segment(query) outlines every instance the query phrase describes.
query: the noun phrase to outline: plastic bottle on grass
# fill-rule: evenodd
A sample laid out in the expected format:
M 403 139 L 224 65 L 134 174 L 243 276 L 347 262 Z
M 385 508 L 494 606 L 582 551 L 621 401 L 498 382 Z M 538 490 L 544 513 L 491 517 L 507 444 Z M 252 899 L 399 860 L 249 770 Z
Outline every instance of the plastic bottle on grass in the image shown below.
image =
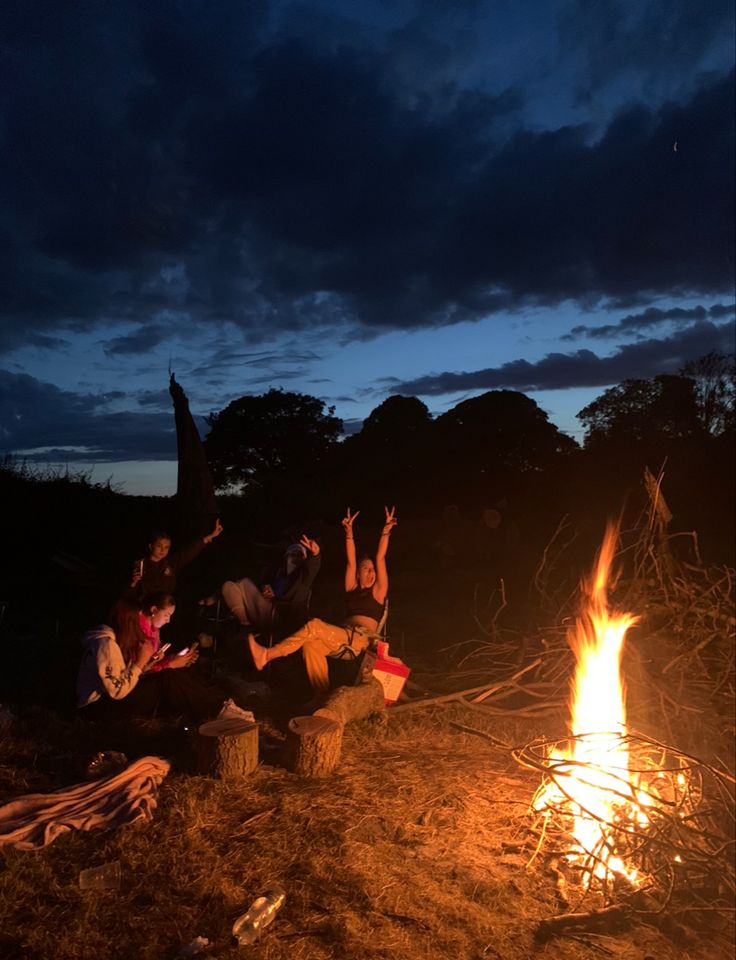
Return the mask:
M 81 870 L 79 877 L 79 885 L 81 890 L 119 890 L 121 881 L 121 862 L 117 860 L 102 865 Z
M 266 891 L 253 902 L 247 912 L 236 919 L 232 929 L 232 934 L 240 946 L 245 946 L 254 942 L 260 935 L 265 927 L 269 925 L 284 903 L 285 897 L 285 892 L 281 887 L 275 886 Z

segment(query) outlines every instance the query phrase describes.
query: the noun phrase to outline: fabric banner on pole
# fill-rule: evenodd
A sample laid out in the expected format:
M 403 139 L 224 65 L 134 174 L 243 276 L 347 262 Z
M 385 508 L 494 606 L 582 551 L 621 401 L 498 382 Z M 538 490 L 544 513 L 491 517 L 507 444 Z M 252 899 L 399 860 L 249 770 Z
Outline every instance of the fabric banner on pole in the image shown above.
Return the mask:
M 176 504 L 178 534 L 184 544 L 211 532 L 219 515 L 212 478 L 206 461 L 203 445 L 197 428 L 190 411 L 188 399 L 172 372 L 169 389 L 173 400 L 177 435 L 178 466 Z

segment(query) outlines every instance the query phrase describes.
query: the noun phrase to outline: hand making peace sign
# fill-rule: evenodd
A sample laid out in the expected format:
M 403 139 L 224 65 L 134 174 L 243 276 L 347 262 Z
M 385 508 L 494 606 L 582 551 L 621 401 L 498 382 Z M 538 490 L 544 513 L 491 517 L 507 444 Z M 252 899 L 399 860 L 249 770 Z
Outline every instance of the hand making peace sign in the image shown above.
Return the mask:
M 359 516 L 360 511 L 356 511 L 352 516 L 348 506 L 346 516 L 342 519 L 342 524 L 345 530 L 346 536 L 352 537 L 353 533 L 352 525 L 354 520 Z

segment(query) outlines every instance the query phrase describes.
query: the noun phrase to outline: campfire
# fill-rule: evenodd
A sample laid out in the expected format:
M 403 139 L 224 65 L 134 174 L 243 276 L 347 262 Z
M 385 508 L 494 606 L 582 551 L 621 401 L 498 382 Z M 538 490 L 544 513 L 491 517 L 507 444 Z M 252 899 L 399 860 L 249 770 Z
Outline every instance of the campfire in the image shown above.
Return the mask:
M 542 773 L 542 780 L 531 806 L 541 825 L 536 854 L 551 845 L 558 862 L 558 893 L 567 909 L 573 892 L 578 903 L 594 894 L 598 905 L 609 909 L 617 900 L 645 912 L 659 912 L 669 904 L 675 892 L 687 891 L 687 909 L 730 909 L 734 889 L 732 859 L 733 777 L 671 747 L 636 733 L 627 727 L 626 688 L 620 667 L 628 632 L 640 621 L 636 612 L 617 611 L 609 605 L 608 594 L 615 588 L 618 529 L 612 524 L 607 531 L 593 570 L 582 589 L 582 608 L 566 636 L 576 661 L 570 705 L 569 736 L 563 741 L 536 740 L 514 751 L 517 761 Z

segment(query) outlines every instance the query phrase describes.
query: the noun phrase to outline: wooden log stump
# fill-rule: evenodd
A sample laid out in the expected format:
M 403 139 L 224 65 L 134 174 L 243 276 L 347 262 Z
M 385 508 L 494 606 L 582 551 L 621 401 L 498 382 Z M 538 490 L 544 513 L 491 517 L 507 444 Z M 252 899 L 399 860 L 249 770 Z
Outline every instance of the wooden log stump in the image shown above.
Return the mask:
M 283 762 L 286 767 L 298 775 L 311 778 L 319 778 L 327 776 L 332 773 L 340 760 L 343 729 L 343 725 L 333 718 L 325 716 L 302 716 L 292 718 L 289 722 L 284 750 Z
M 289 724 L 283 758 L 284 766 L 301 776 L 316 778 L 328 776 L 337 766 L 340 760 L 343 729 L 348 722 L 369 717 L 377 718 L 385 723 L 386 713 L 383 688 L 376 678 L 355 687 L 340 687 L 330 694 L 322 707 L 311 716 L 294 717 Z
M 322 716 L 336 720 L 343 726 L 351 721 L 374 716 L 386 719 L 386 708 L 383 687 L 376 678 L 372 678 L 368 681 L 356 686 L 346 687 L 339 687 L 332 691 L 320 709 L 314 711 L 314 716 Z
M 229 719 L 215 720 L 201 725 L 198 730 L 195 742 L 196 765 L 198 773 L 229 781 L 245 777 L 254 771 L 258 764 L 258 724 L 239 719 Z

